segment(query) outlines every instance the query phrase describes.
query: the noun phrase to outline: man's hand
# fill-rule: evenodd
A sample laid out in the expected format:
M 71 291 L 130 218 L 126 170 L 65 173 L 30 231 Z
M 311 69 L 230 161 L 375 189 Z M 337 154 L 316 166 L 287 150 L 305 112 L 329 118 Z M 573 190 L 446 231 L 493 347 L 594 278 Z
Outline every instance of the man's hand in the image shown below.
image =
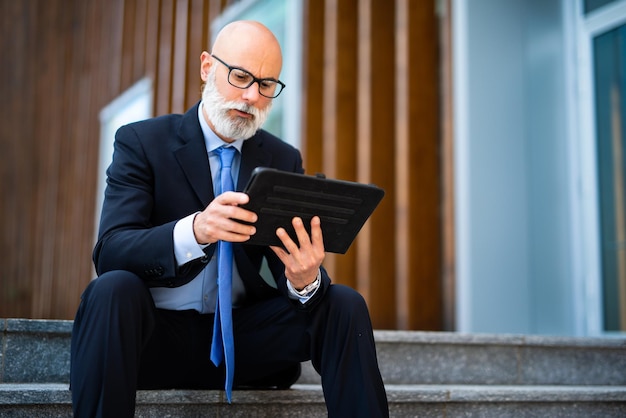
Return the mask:
M 299 245 L 293 241 L 284 228 L 278 228 L 276 234 L 283 244 L 285 248 L 273 246 L 271 248 L 281 260 L 285 266 L 285 275 L 295 289 L 302 289 L 316 279 L 320 267 L 324 259 L 325 255 L 320 218 L 316 216 L 311 219 L 311 235 L 310 238 L 304 226 L 302 219 L 298 217 L 293 218 L 292 223 L 295 230 Z
M 210 244 L 220 240 L 234 242 L 243 242 L 248 240 L 257 230 L 254 226 L 243 224 L 237 221 L 252 223 L 257 222 L 257 216 L 254 212 L 244 209 L 238 206 L 249 202 L 249 195 L 239 192 L 226 192 L 216 197 L 201 213 L 194 218 L 193 229 L 196 240 L 199 244 Z

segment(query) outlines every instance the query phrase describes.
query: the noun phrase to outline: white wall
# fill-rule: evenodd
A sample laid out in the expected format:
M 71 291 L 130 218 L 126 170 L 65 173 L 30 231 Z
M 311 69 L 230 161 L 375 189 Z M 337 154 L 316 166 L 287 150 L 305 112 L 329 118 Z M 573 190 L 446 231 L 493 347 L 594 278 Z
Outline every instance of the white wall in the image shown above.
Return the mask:
M 457 322 L 459 331 L 478 332 L 573 334 L 573 286 L 570 269 L 568 172 L 566 94 L 564 39 L 560 0 L 458 0 L 453 2 L 455 149 L 457 255 Z

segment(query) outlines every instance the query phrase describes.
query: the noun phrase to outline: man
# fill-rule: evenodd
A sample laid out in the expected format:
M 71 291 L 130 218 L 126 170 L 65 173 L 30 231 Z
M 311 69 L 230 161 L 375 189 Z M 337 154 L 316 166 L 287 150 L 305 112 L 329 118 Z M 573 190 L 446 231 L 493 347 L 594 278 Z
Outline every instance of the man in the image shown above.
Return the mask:
M 230 387 L 288 388 L 299 377 L 301 361 L 310 360 L 320 374 L 329 416 L 343 417 L 388 416 L 387 400 L 377 363 L 371 323 L 363 297 L 348 287 L 332 284 L 322 265 L 324 249 L 319 217 L 312 219 L 310 237 L 300 218 L 293 219 L 297 243 L 281 227 L 276 231 L 285 248 L 245 245 L 255 231 L 256 214 L 242 208 L 249 196 L 221 185 L 230 176 L 241 191 L 257 165 L 293 172 L 304 173 L 300 152 L 260 128 L 283 85 L 278 79 L 282 64 L 281 48 L 273 34 L 258 22 L 242 21 L 228 24 L 217 37 L 211 53 L 202 52 L 200 71 L 204 85 L 202 101 L 183 115 L 167 115 L 124 126 L 117 132 L 113 160 L 109 168 L 98 241 L 93 252 L 98 278 L 91 282 L 81 298 L 72 333 L 71 384 L 74 414 L 78 417 L 133 417 L 136 389 L 177 388 L 210 389 L 225 388 L 230 401 Z M 273 287 L 259 275 L 264 258 L 277 284 Z M 232 164 L 220 160 L 225 148 L 235 148 Z M 230 266 L 231 272 L 222 273 L 223 266 Z M 232 297 L 221 297 L 221 289 Z

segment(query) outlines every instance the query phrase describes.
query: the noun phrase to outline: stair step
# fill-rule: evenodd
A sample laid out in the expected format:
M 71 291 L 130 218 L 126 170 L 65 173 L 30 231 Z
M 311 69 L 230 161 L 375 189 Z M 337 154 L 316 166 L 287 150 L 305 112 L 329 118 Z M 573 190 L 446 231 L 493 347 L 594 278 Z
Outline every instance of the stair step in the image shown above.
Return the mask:
M 374 331 L 380 370 L 385 382 L 396 384 L 531 385 L 626 385 L 626 338 L 590 338 L 493 334 L 465 334 L 445 332 Z M 307 362 L 304 366 L 300 383 L 320 383 L 320 377 Z
M 553 337 L 549 336 L 514 335 L 496 335 L 407 332 L 400 331 L 375 333 L 381 371 L 388 380 L 394 383 L 411 383 L 415 382 L 429 384 L 453 383 L 462 384 L 531 385 L 626 385 L 626 339 Z
M 471 416 L 526 417 L 546 416 L 555 417 L 587 417 L 591 416 L 614 417 L 626 417 L 626 388 L 610 386 L 505 386 L 457 385 L 386 385 L 392 417 L 442 417 Z M 171 390 L 137 391 L 137 417 L 183 417 L 206 416 L 235 417 L 251 416 L 258 417 L 327 417 L 321 386 L 297 384 L 289 390 L 234 391 L 232 405 L 225 402 L 223 391 Z M 52 416 L 61 417 L 71 417 L 71 397 L 67 384 L 52 383 L 46 384 L 16 384 L 2 383 L 0 387 L 0 416 L 39 418 Z
M 464 334 L 444 332 L 377 331 L 375 335 L 381 373 L 386 384 L 541 385 L 626 385 L 626 338 L 585 338 L 512 335 Z M 11 383 L 40 382 L 69 382 L 71 321 L 14 319 L 0 319 L 0 382 Z M 320 384 L 319 376 L 307 361 L 303 366 L 303 373 L 299 383 L 308 384 Z

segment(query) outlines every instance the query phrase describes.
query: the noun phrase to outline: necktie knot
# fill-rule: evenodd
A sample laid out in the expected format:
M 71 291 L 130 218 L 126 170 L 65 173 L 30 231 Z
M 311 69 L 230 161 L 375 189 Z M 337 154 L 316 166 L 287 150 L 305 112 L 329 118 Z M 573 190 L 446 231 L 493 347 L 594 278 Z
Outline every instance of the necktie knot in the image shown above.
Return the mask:
M 236 148 L 232 147 L 221 147 L 216 150 L 218 153 L 220 157 L 220 161 L 222 169 L 223 168 L 230 168 L 232 165 L 232 161 L 233 161 L 236 150 Z

